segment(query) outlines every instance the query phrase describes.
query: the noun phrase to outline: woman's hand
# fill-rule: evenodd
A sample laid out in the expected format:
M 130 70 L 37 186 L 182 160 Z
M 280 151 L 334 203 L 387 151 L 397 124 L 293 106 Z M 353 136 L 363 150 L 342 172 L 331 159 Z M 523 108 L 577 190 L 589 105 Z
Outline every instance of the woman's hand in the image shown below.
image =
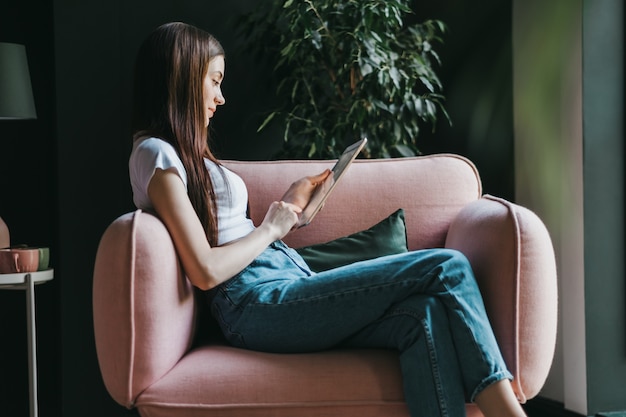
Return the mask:
M 327 180 L 332 181 L 333 177 L 331 169 L 327 169 L 318 175 L 304 177 L 291 184 L 289 188 L 282 198 L 282 201 L 298 207 L 302 210 L 307 206 L 315 189 Z
M 282 238 L 293 229 L 298 222 L 300 213 L 303 212 L 301 208 L 293 204 L 282 201 L 278 201 L 271 204 L 260 227 L 267 227 L 274 241 Z

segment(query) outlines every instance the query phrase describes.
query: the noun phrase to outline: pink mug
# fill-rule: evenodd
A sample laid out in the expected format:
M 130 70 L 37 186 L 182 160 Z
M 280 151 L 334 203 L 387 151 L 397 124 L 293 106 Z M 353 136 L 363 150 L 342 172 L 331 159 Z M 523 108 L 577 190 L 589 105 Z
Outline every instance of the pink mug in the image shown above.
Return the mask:
M 24 249 L 8 248 L 0 249 L 0 274 L 21 273 L 33 272 L 37 271 L 39 263 L 39 250 L 35 248 Z

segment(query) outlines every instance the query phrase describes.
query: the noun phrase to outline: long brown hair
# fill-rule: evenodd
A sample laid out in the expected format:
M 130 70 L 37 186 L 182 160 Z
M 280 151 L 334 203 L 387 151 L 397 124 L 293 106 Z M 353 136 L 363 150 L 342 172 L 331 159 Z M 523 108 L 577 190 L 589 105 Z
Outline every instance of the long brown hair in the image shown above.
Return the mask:
M 208 147 L 208 131 L 205 120 L 205 111 L 203 103 L 203 81 L 211 59 L 216 56 L 225 54 L 222 46 L 212 35 L 193 26 L 178 22 L 161 25 L 144 41 L 139 50 L 135 65 L 134 90 L 134 103 L 132 125 L 133 134 L 149 135 L 161 138 L 171 144 L 177 151 L 187 172 L 189 198 L 206 232 L 207 238 L 212 246 L 217 245 L 217 210 L 214 190 L 210 175 L 204 163 L 204 157 L 220 165 Z

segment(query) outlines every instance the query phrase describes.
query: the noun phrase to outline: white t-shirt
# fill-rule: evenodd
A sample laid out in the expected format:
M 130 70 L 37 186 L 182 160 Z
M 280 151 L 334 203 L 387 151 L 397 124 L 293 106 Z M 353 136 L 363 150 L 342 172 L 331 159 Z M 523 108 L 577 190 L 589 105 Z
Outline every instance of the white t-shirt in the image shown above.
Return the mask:
M 253 223 L 247 216 L 248 193 L 244 182 L 239 176 L 224 167 L 219 166 L 209 160 L 205 159 L 205 164 L 211 176 L 216 197 L 218 228 L 218 245 L 222 245 L 247 235 L 254 229 Z M 182 162 L 172 145 L 162 139 L 151 137 L 137 139 L 134 143 L 129 162 L 129 172 L 134 204 L 138 208 L 148 210 L 153 209 L 147 190 L 149 183 L 157 168 L 164 170 L 173 169 L 178 174 L 187 189 L 187 174 Z

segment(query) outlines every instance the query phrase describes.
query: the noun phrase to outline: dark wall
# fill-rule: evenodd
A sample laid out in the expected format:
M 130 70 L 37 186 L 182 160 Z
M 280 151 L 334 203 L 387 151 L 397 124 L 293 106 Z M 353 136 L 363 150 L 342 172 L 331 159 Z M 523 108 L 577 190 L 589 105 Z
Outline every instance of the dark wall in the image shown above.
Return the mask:
M 38 119 L 25 121 L 0 121 L 0 215 L 10 228 L 12 243 L 51 247 L 52 266 L 59 266 L 57 176 L 57 150 L 55 121 L 54 44 L 52 0 L 21 0 L 2 3 L 0 15 L 0 42 L 11 42 L 25 45 L 30 69 L 31 79 Z M 28 416 L 28 371 L 25 291 L 0 290 L 0 416 Z M 60 281 L 56 279 L 36 288 L 40 400 L 41 416 L 61 415 L 53 412 L 60 409 L 59 390 L 61 371 L 59 358 L 61 345 L 58 335 L 60 327 Z
M 512 51 L 512 1 L 483 0 L 476 2 L 461 0 L 446 0 L 442 2 L 414 1 L 416 13 L 420 19 L 441 19 L 448 27 L 448 31 L 444 36 L 444 44 L 439 47 L 442 64 L 439 73 L 443 84 L 447 110 L 450 115 L 452 125 L 441 117 L 434 132 L 423 129 L 424 135 L 420 137 L 420 148 L 424 153 L 451 152 L 469 157 L 477 166 L 482 178 L 484 192 L 513 200 L 514 190 Z
M 99 373 L 93 337 L 91 297 L 93 263 L 99 240 L 107 225 L 118 216 L 133 209 L 127 173 L 127 161 L 130 145 L 128 132 L 132 63 L 139 42 L 156 26 L 167 21 L 182 20 L 209 30 L 223 43 L 227 54 L 226 78 L 223 86 L 228 105 L 221 107 L 212 123 L 216 148 L 222 158 L 269 159 L 280 144 L 279 135 L 270 132 L 260 136 L 254 133 L 264 111 L 272 107 L 271 87 L 275 81 L 270 67 L 259 67 L 249 55 L 242 53 L 234 22 L 237 17 L 258 3 L 254 0 L 237 0 L 228 2 L 123 0 L 101 1 L 22 0 L 4 9 L 0 18 L 0 40 L 26 43 L 39 118 L 35 121 L 0 122 L 0 213 L 12 231 L 13 241 L 51 246 L 56 279 L 37 288 L 40 378 L 40 416 L 121 416 L 130 413 L 109 399 Z M 486 192 L 512 198 L 512 132 L 510 90 L 510 3 L 485 0 L 479 15 L 461 0 L 449 0 L 435 4 L 416 5 L 420 18 L 441 17 L 450 28 L 441 51 L 444 63 L 441 73 L 453 126 L 440 124 L 434 134 L 426 134 L 420 142 L 423 153 L 456 152 L 469 156 L 480 167 Z M 3 334 L 0 355 L 13 360 L 0 362 L 0 415 L 27 415 L 28 398 L 24 294 L 0 290 L 0 330 Z M 35 193 L 15 183 L 26 180 L 40 184 Z

